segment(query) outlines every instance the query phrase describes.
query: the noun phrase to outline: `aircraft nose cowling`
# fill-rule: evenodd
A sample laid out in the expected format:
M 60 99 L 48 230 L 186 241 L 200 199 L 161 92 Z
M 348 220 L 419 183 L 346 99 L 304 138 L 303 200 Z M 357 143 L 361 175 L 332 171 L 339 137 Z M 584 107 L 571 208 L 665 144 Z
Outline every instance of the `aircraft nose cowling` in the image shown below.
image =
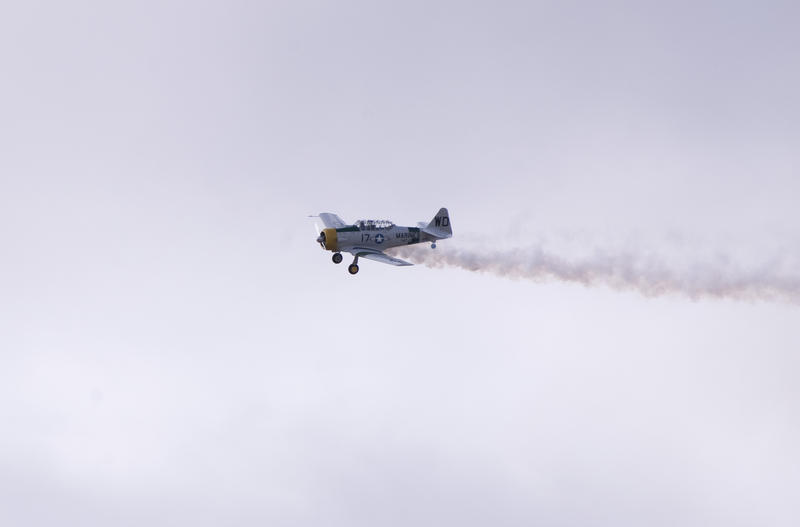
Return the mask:
M 317 239 L 318 242 L 322 245 L 324 249 L 332 251 L 338 251 L 338 238 L 336 229 L 332 228 L 327 228 L 322 231 Z

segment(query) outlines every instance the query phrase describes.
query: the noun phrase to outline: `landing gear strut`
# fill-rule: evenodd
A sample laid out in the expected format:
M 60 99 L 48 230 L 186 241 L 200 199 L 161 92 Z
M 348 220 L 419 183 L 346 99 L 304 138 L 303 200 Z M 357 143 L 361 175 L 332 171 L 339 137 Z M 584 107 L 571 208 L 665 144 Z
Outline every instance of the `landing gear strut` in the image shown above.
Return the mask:
M 338 264 L 342 262 L 343 258 L 343 257 L 341 253 L 334 253 L 332 257 L 332 259 L 333 263 Z
M 355 256 L 355 257 L 352 264 L 348 267 L 348 270 L 351 275 L 355 275 L 359 271 L 359 267 L 357 264 L 358 260 L 358 256 Z

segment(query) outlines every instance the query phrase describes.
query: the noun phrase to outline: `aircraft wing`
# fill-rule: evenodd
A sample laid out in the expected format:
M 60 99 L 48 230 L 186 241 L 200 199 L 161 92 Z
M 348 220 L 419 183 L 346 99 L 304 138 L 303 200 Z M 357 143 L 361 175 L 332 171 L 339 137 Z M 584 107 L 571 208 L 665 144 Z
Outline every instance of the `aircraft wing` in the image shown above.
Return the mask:
M 412 263 L 396 258 L 389 256 L 382 252 L 373 249 L 356 247 L 347 251 L 355 256 L 396 266 L 409 266 L 413 265 Z
M 343 220 L 335 214 L 331 213 L 324 212 L 319 214 L 319 216 L 326 228 L 342 228 L 347 226 Z

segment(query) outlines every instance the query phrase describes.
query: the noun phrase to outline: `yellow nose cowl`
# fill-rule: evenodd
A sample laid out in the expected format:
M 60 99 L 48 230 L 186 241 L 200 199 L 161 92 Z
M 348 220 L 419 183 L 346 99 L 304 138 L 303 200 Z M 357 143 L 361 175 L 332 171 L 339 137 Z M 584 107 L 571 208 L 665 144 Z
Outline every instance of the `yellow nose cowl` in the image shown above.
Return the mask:
M 334 251 L 338 251 L 338 240 L 337 233 L 336 229 L 332 228 L 327 228 L 322 231 L 324 238 L 324 245 L 326 250 Z

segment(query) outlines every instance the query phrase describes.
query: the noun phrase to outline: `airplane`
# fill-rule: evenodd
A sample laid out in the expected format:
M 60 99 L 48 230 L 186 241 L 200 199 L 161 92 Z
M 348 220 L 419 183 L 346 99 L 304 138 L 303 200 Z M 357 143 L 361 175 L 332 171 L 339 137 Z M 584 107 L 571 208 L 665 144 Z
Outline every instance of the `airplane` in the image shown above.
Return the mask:
M 342 263 L 343 258 L 341 251 L 354 255 L 354 260 L 348 267 L 349 274 L 354 275 L 359 272 L 358 259 L 364 258 L 397 266 L 407 266 L 414 265 L 409 262 L 384 254 L 384 250 L 393 247 L 431 242 L 431 248 L 436 249 L 436 241 L 452 237 L 452 230 L 447 208 L 441 208 L 429 223 L 419 222 L 417 227 L 398 226 L 387 220 L 359 220 L 352 224 L 347 224 L 335 214 L 325 212 L 318 215 L 325 227 L 316 240 L 324 250 L 333 251 L 332 261 L 336 264 Z

